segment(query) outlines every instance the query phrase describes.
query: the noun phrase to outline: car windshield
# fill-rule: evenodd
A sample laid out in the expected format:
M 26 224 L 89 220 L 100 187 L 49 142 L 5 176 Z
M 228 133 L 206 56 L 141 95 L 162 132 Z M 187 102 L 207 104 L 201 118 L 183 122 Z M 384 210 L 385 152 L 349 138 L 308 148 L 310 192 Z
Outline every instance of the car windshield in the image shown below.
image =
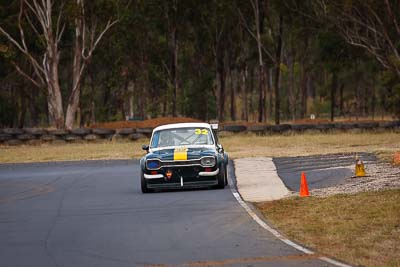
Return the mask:
M 192 145 L 210 145 L 214 144 L 213 138 L 212 138 L 210 130 L 208 128 L 194 127 L 192 128 L 181 128 L 169 129 L 157 131 L 153 134 L 153 136 L 151 144 L 151 148 L 165 147 L 169 146 Z

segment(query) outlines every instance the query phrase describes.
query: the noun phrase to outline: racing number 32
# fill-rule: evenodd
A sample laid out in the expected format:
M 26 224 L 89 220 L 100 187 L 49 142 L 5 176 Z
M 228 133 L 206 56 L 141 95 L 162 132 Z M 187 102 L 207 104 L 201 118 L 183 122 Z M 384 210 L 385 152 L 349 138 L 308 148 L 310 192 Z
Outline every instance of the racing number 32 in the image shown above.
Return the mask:
M 197 135 L 204 134 L 202 135 L 207 135 L 208 134 L 208 130 L 206 129 L 195 129 L 195 134 Z

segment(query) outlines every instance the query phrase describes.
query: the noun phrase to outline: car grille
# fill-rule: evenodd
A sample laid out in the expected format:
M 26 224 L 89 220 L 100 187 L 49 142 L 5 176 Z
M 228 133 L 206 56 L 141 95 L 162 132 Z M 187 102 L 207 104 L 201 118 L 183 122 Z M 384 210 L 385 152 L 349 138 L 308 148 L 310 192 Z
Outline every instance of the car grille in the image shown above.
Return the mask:
M 201 165 L 199 158 L 198 160 L 179 161 L 161 161 L 161 167 L 173 167 L 190 166 L 196 166 Z

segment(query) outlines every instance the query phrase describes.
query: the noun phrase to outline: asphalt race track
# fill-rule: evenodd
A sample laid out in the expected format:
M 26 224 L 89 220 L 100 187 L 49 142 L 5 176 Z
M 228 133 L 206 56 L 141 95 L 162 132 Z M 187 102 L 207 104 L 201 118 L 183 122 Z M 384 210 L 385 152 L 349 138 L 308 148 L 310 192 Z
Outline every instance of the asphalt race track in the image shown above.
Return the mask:
M 0 165 L 0 267 L 34 266 L 47 267 L 73 266 L 77 267 L 102 266 L 251 266 L 327 266 L 328 264 L 318 259 L 319 255 L 306 255 L 283 243 L 258 225 L 237 202 L 229 188 L 222 190 L 204 190 L 174 191 L 145 194 L 140 193 L 138 161 L 92 161 L 88 162 L 47 163 Z
M 278 174 L 284 183 L 290 190 L 299 192 L 301 177 L 301 172 L 305 172 L 309 189 L 312 189 L 328 187 L 343 183 L 349 178 L 354 175 L 355 167 L 355 153 L 344 153 L 342 154 L 333 154 L 309 156 L 289 157 L 284 157 L 274 158 L 273 160 L 276 166 Z M 376 161 L 376 157 L 371 153 L 358 153 L 359 158 L 365 163 Z

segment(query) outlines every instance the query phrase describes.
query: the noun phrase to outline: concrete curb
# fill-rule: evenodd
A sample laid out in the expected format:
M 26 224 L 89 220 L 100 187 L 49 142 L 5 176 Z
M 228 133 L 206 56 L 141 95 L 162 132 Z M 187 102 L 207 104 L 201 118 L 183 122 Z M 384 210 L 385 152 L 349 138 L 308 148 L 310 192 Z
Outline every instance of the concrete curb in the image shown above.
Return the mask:
M 279 177 L 274 163 L 272 159 L 264 157 L 262 158 L 243 158 L 234 160 L 237 183 L 237 187 L 242 197 L 245 201 L 256 202 L 268 201 L 281 199 L 289 195 L 290 192 Z

